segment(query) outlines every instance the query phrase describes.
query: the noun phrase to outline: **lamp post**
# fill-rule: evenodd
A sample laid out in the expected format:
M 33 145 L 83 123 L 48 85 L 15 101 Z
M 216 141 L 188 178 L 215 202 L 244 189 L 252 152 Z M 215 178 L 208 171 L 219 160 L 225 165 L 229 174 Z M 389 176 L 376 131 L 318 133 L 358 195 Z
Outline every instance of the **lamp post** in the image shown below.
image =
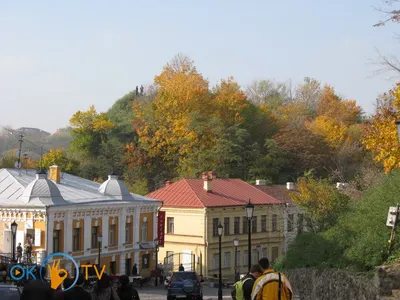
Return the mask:
M 219 281 L 218 296 L 218 300 L 222 300 L 223 299 L 222 292 L 222 254 L 221 256 L 222 248 L 222 237 L 223 227 L 220 223 L 217 228 L 218 229 L 219 243 Z
M 155 240 L 154 238 L 154 243 L 156 252 L 155 267 L 156 272 L 155 285 L 156 286 L 158 286 L 158 253 L 159 249 L 158 245 L 159 241 L 157 237 Z
M 254 210 L 254 206 L 251 202 L 250 199 L 249 201 L 245 208 L 246 210 L 246 214 L 248 221 L 248 272 L 250 272 L 251 264 L 251 223 L 253 216 Z
M 235 275 L 234 279 L 235 277 L 235 282 L 239 280 L 239 278 L 237 270 L 237 248 L 239 245 L 239 240 L 236 236 L 233 241 L 234 246 L 235 250 L 235 255 L 234 255 L 235 257 L 234 270 Z
M 15 259 L 15 250 L 16 238 L 16 234 L 18 225 L 15 221 L 15 219 L 11 225 L 11 229 L 13 238 L 12 245 L 12 258 L 13 262 L 17 261 Z
M 101 233 L 99 233 L 98 238 L 98 270 L 101 270 L 100 260 L 101 254 L 101 247 L 102 239 L 103 237 Z

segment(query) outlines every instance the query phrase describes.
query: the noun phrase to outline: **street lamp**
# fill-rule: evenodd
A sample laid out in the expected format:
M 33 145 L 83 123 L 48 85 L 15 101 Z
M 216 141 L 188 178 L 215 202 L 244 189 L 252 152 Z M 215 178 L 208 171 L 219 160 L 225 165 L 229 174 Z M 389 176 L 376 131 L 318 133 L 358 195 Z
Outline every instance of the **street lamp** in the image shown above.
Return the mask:
M 222 251 L 222 245 L 221 247 L 222 241 L 222 237 L 223 227 L 220 223 L 217 228 L 218 229 L 219 243 L 219 283 L 218 296 L 218 300 L 222 300 L 223 299 L 222 294 L 222 261 L 221 263 L 222 257 L 221 253 Z
M 15 261 L 15 250 L 16 238 L 16 234 L 18 225 L 15 221 L 15 219 L 11 225 L 11 229 L 13 237 L 12 252 L 12 259 L 14 263 Z
M 155 267 L 156 272 L 155 276 L 156 274 L 155 282 L 155 286 L 158 286 L 158 256 L 159 246 L 158 248 L 159 241 L 157 237 L 155 240 L 154 238 L 154 243 L 156 252 Z
M 246 210 L 246 214 L 248 221 L 248 272 L 250 272 L 251 264 L 251 223 L 253 216 L 254 211 L 254 207 L 249 198 L 249 201 L 245 208 Z
M 239 280 L 239 278 L 237 270 L 237 249 L 239 245 L 239 240 L 236 236 L 233 241 L 234 246 L 235 250 L 235 261 L 234 268 L 235 278 L 235 282 Z
M 101 252 L 101 248 L 102 238 L 103 238 L 102 233 L 99 233 L 98 238 L 98 266 L 99 264 L 98 270 L 101 270 L 100 259 Z

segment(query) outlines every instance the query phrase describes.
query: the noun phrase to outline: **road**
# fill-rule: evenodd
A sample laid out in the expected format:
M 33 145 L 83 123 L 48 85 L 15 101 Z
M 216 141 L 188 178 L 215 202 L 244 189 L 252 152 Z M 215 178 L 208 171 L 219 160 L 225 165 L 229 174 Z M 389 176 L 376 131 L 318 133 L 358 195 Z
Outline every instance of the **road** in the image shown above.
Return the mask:
M 141 288 L 137 288 L 137 290 L 139 294 L 141 300 L 165 300 L 167 299 L 166 294 L 167 296 L 167 292 L 165 288 L 159 287 L 145 287 Z M 212 288 L 205 286 L 203 288 L 203 300 L 217 300 L 218 290 L 217 288 Z M 223 299 L 232 299 L 231 294 L 231 290 L 227 288 L 223 289 Z

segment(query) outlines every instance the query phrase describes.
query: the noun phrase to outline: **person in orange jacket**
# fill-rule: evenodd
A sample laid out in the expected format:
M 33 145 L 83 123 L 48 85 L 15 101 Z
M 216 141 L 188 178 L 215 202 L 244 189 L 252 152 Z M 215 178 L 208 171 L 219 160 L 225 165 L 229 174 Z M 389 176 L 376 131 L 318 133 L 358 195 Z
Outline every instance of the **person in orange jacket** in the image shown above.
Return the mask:
M 266 258 L 262 258 L 259 260 L 259 264 L 264 273 L 255 281 L 253 288 L 252 295 L 252 300 L 291 300 L 293 297 L 293 293 L 292 288 L 289 281 L 286 276 L 281 273 L 277 272 L 270 268 L 269 260 Z

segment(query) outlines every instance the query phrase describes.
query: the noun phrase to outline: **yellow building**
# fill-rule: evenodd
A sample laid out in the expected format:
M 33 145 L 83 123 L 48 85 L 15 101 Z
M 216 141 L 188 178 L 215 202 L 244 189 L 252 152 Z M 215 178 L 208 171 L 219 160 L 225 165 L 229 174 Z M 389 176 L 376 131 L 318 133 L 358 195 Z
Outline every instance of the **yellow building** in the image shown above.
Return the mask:
M 148 277 L 155 264 L 155 250 L 154 239 L 156 235 L 157 212 L 161 202 L 130 193 L 124 183 L 115 175 L 109 175 L 108 180 L 101 184 L 61 172 L 60 168 L 52 165 L 48 176 L 45 171 L 37 173 L 31 170 L 11 169 L 0 169 L 0 251 L 2 255 L 12 255 L 12 242 L 11 223 L 15 221 L 18 225 L 16 236 L 16 244 L 21 243 L 22 247 L 30 241 L 33 247 L 33 260 L 39 263 L 50 253 L 62 252 L 71 255 L 80 264 L 98 264 L 99 236 L 103 237 L 100 245 L 101 253 L 100 264 L 106 266 L 106 272 L 114 274 L 131 274 L 132 267 L 135 262 L 141 274 Z M 71 272 L 71 263 L 65 263 L 64 267 Z M 25 254 L 23 259 L 27 260 Z
M 236 252 L 237 256 L 237 272 L 242 273 L 248 272 L 248 221 L 244 210 L 250 199 L 255 208 L 252 223 L 251 255 L 253 264 L 261 257 L 268 257 L 272 262 L 282 253 L 284 245 L 283 223 L 284 207 L 280 201 L 251 185 L 239 179 L 216 178 L 214 172 L 203 173 L 202 179 L 183 179 L 173 183 L 167 182 L 165 187 L 150 193 L 148 197 L 163 201 L 162 211 L 166 211 L 165 238 L 165 245 L 159 249 L 159 260 L 164 263 L 169 271 L 178 269 L 179 265 L 183 264 L 185 270 L 195 270 L 200 274 L 207 276 L 218 274 L 219 258 L 217 225 L 223 225 L 222 245 L 222 270 L 224 278 L 232 278 L 234 274 L 235 260 L 235 249 L 233 241 L 236 236 L 240 242 Z

